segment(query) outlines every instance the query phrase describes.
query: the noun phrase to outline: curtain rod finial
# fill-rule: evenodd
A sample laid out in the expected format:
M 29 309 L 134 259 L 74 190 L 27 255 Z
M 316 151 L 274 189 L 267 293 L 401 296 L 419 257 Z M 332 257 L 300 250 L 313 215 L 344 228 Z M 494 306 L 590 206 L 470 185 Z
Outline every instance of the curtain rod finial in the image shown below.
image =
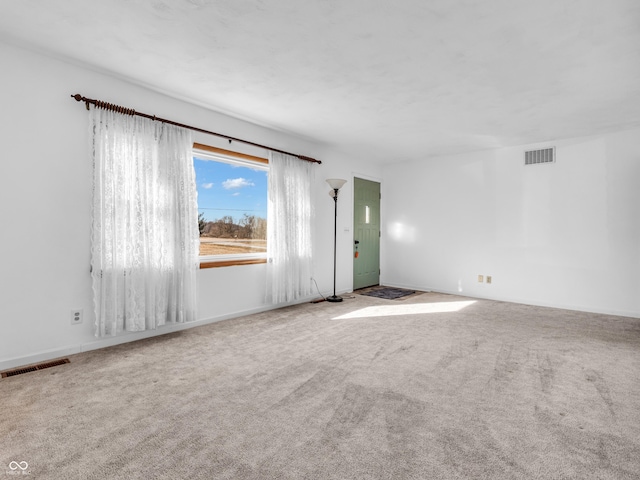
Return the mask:
M 83 100 L 85 101 L 85 105 L 87 110 L 90 110 L 89 103 L 88 99 L 85 98 L 79 94 L 71 95 L 71 97 L 75 99 L 78 103 L 79 102 Z
M 314 158 L 302 155 L 297 155 L 298 158 L 302 160 L 304 160 L 315 163 L 319 164 L 323 163 L 319 160 L 315 159 Z

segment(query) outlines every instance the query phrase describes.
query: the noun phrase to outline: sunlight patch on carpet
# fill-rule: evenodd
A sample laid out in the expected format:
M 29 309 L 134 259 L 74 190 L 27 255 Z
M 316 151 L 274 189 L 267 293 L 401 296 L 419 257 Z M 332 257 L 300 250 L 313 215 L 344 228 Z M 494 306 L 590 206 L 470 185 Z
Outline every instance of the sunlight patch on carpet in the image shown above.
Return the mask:
M 339 320 L 359 318 L 419 314 L 457 312 L 477 302 L 475 301 L 457 301 L 455 302 L 421 303 L 411 304 L 370 306 L 333 318 L 333 320 Z

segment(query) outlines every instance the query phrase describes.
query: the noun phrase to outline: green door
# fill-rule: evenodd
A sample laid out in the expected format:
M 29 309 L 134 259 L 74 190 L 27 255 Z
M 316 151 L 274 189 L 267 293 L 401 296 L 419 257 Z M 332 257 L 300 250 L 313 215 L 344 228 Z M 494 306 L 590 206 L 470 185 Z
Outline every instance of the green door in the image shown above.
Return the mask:
M 353 286 L 354 290 L 379 284 L 380 218 L 380 183 L 354 177 L 354 265 Z

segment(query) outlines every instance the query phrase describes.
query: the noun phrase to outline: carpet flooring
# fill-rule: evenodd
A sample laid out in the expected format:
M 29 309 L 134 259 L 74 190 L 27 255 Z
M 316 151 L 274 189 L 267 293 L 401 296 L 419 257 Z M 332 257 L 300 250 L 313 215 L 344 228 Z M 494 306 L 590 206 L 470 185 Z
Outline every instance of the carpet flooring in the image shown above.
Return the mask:
M 635 479 L 640 477 L 640 320 L 423 292 L 401 302 L 357 295 L 340 303 L 304 304 L 226 321 L 70 357 L 71 363 L 0 380 L 0 476 L 27 464 L 31 479 Z

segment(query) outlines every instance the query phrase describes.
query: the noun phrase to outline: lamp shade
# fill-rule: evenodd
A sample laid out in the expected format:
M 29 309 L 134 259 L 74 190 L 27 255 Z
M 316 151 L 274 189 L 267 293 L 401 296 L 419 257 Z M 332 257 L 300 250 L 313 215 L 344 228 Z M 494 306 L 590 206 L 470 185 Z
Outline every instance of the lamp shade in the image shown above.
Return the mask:
M 339 190 L 346 182 L 346 180 L 342 179 L 327 179 L 326 182 L 330 185 L 332 189 L 337 190 Z

